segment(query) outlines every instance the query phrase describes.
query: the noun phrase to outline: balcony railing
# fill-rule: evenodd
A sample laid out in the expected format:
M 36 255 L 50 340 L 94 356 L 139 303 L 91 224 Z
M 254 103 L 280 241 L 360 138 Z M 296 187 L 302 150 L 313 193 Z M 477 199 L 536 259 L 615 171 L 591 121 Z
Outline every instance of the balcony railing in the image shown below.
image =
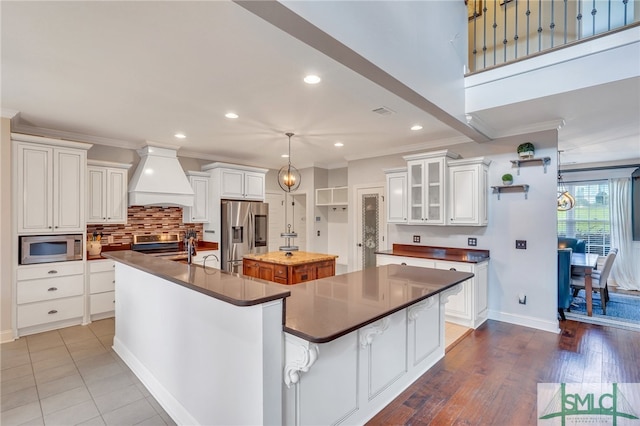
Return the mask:
M 640 0 L 468 0 L 469 24 L 469 71 L 474 72 L 500 65 L 555 48 L 573 43 L 640 22 Z

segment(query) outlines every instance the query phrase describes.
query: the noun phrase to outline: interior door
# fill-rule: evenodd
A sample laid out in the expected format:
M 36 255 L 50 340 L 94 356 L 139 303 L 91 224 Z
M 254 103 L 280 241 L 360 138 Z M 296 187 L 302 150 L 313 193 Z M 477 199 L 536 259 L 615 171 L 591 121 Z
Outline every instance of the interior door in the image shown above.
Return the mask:
M 381 186 L 357 189 L 357 215 L 356 226 L 357 230 L 356 237 L 356 270 L 361 270 L 367 268 L 376 266 L 376 257 L 375 252 L 383 249 L 385 237 L 384 222 L 385 207 L 384 202 L 384 188 Z

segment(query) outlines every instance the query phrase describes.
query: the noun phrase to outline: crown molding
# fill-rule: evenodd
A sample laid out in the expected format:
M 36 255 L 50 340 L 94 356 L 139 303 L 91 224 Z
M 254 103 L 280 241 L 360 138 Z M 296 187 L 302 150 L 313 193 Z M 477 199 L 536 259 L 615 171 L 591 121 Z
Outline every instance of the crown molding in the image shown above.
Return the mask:
M 57 130 L 38 127 L 27 125 L 16 119 L 17 123 L 12 123 L 12 132 L 34 135 L 50 138 L 89 143 L 99 145 L 103 145 L 128 149 L 138 149 L 144 146 L 144 144 L 138 144 L 134 142 L 116 139 L 71 132 Z
M 344 157 L 348 161 L 352 161 L 385 156 L 399 154 L 411 153 L 422 150 L 438 148 L 465 143 L 474 142 L 466 136 L 457 136 L 452 138 L 438 139 L 417 144 L 397 146 L 384 150 L 354 155 Z
M 15 119 L 14 118 L 19 116 L 20 112 L 16 110 L 13 110 L 5 108 L 1 108 L 0 113 L 2 118 L 7 118 L 11 120 Z

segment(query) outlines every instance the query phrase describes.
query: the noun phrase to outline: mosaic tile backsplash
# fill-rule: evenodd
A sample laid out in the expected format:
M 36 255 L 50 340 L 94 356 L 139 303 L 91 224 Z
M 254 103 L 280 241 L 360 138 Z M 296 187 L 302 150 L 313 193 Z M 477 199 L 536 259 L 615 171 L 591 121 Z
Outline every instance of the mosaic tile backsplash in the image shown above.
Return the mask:
M 101 241 L 103 246 L 108 244 L 108 236 L 113 236 L 113 244 L 131 244 L 133 239 L 132 235 L 145 235 L 163 233 L 180 233 L 182 236 L 187 229 L 195 229 L 199 240 L 203 240 L 203 225 L 200 223 L 183 223 L 183 213 L 181 207 L 139 206 L 132 206 L 128 208 L 128 219 L 127 224 L 93 224 L 87 225 L 87 236 L 89 237 L 95 232 L 104 234 Z

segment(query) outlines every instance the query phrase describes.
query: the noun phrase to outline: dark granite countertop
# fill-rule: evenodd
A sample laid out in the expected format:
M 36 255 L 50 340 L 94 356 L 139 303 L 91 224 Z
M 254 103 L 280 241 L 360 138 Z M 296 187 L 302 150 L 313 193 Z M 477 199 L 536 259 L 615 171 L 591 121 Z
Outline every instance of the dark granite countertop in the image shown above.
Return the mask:
M 131 251 L 104 252 L 106 257 L 199 292 L 238 306 L 250 306 L 285 297 L 284 305 L 285 309 L 284 331 L 315 343 L 326 343 L 367 325 L 473 277 L 472 273 L 424 268 L 402 265 L 388 265 L 293 285 L 282 285 L 196 265 L 188 265 Z
M 483 250 L 445 247 L 424 246 L 400 244 L 393 244 L 393 250 L 376 251 L 376 254 L 380 254 L 409 257 L 460 262 L 475 263 L 483 262 L 489 260 L 489 250 Z
M 217 269 L 207 268 L 194 264 L 189 265 L 132 251 L 114 251 L 102 253 L 103 256 L 191 289 L 237 306 L 250 306 L 264 303 L 274 300 L 284 298 L 290 295 L 289 290 L 285 287 L 268 282 L 221 271 Z

